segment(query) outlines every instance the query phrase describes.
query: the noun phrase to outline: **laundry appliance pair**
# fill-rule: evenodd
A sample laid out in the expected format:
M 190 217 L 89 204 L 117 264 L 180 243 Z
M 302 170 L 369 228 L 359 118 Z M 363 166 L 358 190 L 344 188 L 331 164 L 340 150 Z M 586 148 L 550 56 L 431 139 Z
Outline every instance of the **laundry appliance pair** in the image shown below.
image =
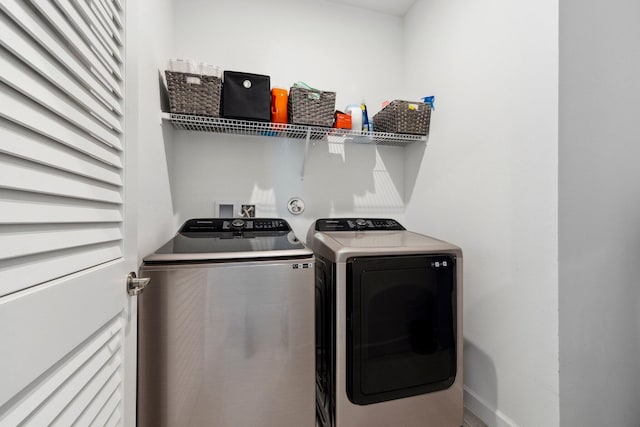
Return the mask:
M 145 259 L 139 274 L 152 280 L 138 300 L 138 425 L 143 426 L 199 425 L 263 427 L 304 426 L 340 427 L 415 426 L 460 427 L 463 422 L 462 383 L 462 251 L 456 246 L 407 230 L 393 219 L 353 218 L 318 219 L 310 226 L 305 247 L 284 219 L 189 219 L 173 239 Z

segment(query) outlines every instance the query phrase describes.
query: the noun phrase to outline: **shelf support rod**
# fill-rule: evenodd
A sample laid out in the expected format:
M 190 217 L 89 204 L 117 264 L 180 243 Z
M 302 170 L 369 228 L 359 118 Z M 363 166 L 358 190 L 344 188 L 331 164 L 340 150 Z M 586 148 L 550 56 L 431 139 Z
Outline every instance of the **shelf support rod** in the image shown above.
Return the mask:
M 306 133 L 305 143 L 305 147 L 302 165 L 301 172 L 301 180 L 304 180 L 305 171 L 306 165 L 308 158 L 310 142 L 311 130 L 311 128 L 307 128 Z

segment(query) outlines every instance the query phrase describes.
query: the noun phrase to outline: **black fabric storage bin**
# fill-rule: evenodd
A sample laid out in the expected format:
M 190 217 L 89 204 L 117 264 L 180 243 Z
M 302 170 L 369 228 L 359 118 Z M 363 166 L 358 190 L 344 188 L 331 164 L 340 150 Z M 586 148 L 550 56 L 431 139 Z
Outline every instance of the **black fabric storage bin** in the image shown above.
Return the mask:
M 230 71 L 224 71 L 224 76 L 222 88 L 222 117 L 229 118 L 262 121 L 270 121 L 271 116 L 270 107 L 271 102 L 270 87 L 270 76 Z

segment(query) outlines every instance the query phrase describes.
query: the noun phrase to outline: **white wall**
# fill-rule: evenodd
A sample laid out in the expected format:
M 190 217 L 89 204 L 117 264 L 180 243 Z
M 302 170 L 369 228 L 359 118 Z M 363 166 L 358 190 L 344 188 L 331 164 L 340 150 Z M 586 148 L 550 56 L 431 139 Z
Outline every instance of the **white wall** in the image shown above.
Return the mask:
M 638 22 L 640 3 L 628 0 L 598 1 L 563 0 L 560 4 L 560 140 L 559 213 L 560 235 L 559 245 L 560 267 L 560 409 L 562 426 L 638 426 L 640 417 L 640 196 L 638 161 L 640 157 L 640 129 L 638 125 L 640 114 L 640 28 Z
M 152 252 L 173 236 L 178 223 L 174 216 L 170 185 L 171 164 L 173 157 L 172 128 L 162 124 L 160 119 L 161 103 L 159 73 L 165 69 L 167 59 L 171 56 L 173 41 L 173 0 L 141 0 L 137 6 L 138 10 L 136 34 L 129 35 L 130 41 L 129 47 L 136 50 L 137 80 L 128 82 L 127 91 L 137 91 L 137 120 L 130 126 L 136 126 L 137 139 L 129 142 L 136 144 L 138 148 L 137 170 L 128 172 L 137 174 L 138 244 L 138 259 Z
M 372 115 L 377 112 L 382 101 L 395 98 L 403 86 L 401 75 L 403 64 L 403 35 L 401 18 L 319 1 L 274 0 L 267 2 L 257 0 L 221 1 L 188 0 L 175 3 L 175 51 L 177 56 L 220 65 L 223 69 L 270 75 L 272 87 L 289 87 L 299 80 L 317 88 L 337 92 L 336 108 L 341 109 L 348 104 L 365 100 Z M 303 239 L 312 220 L 331 215 L 384 215 L 402 219 L 404 205 L 403 150 L 396 148 L 317 143 L 310 151 L 303 181 L 300 174 L 304 157 L 304 140 L 261 139 L 175 131 L 175 166 L 172 185 L 174 202 L 180 222 L 191 217 L 212 216 L 215 201 L 256 201 L 258 216 L 279 216 L 290 220 L 297 234 Z M 306 203 L 306 210 L 299 218 L 288 214 L 286 203 L 292 196 L 301 196 Z
M 476 2 L 457 0 L 418 0 L 405 19 L 406 81 L 416 96 L 434 94 L 436 99 L 429 142 L 406 212 L 406 223 L 410 227 L 460 245 L 464 253 L 465 403 L 490 425 L 555 426 L 559 424 L 558 382 L 557 199 L 558 0 L 525 1 L 495 0 Z

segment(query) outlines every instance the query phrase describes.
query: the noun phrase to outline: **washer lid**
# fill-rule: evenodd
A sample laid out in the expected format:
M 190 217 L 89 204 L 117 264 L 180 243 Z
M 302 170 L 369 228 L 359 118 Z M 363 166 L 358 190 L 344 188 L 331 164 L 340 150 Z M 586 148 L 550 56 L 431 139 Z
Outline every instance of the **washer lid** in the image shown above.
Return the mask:
M 303 245 L 297 238 L 286 221 L 282 219 L 252 218 L 215 218 L 211 219 L 191 219 L 186 222 L 175 237 L 160 248 L 154 253 L 144 258 L 144 263 L 228 261 L 233 260 L 252 260 L 266 258 L 304 258 L 312 256 L 312 252 Z

